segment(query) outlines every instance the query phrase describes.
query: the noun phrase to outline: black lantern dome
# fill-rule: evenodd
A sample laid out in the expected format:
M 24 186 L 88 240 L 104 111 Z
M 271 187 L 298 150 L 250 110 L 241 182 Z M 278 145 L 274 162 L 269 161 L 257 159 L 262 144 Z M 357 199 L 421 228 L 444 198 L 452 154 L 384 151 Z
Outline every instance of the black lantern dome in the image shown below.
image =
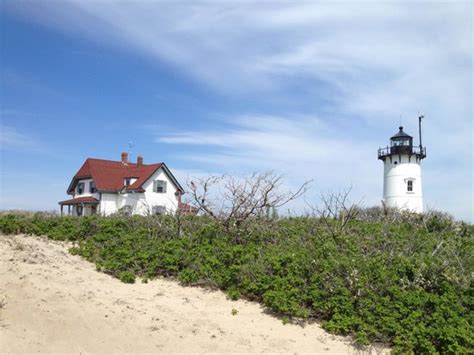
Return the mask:
M 403 126 L 399 126 L 399 131 L 395 135 L 390 138 L 390 150 L 391 154 L 411 154 L 413 149 L 413 137 L 409 135 L 403 131 Z
M 380 148 L 378 152 L 378 158 L 384 161 L 386 157 L 391 157 L 394 155 L 398 155 L 407 154 L 410 156 L 415 156 L 420 160 L 426 158 L 426 149 L 420 145 L 419 147 L 413 147 L 413 137 L 409 135 L 403 131 L 403 126 L 400 126 L 398 132 L 390 138 L 390 147 Z M 421 142 L 421 127 L 420 129 L 420 144 Z

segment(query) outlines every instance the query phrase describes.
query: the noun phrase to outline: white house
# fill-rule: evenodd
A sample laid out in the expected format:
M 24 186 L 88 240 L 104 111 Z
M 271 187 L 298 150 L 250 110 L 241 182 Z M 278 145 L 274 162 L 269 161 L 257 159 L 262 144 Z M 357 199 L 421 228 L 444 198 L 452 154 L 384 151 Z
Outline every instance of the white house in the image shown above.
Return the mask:
M 66 192 L 73 197 L 71 199 L 59 202 L 62 215 L 64 211 L 64 207 L 67 206 L 67 213 L 78 216 L 98 214 L 105 215 L 121 212 L 128 214 L 138 214 L 143 215 L 154 214 L 173 213 L 180 209 L 192 210 L 191 206 L 181 203 L 181 197 L 184 191 L 179 183 L 164 163 L 144 164 L 143 157 L 138 156 L 136 163 L 128 162 L 128 153 L 122 153 L 120 161 L 116 161 L 88 158 L 72 179 Z

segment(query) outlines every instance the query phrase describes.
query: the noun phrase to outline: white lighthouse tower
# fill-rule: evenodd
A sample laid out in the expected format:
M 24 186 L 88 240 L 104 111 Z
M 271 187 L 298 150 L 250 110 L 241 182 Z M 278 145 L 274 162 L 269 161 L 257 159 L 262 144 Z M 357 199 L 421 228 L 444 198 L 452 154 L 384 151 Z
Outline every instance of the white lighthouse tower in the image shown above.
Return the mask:
M 421 121 L 424 116 L 419 116 L 419 135 L 420 143 L 418 147 L 413 147 L 413 137 L 405 133 L 401 125 L 398 132 L 390 138 L 390 147 L 382 148 L 378 149 L 378 158 L 384 162 L 384 173 L 383 200 L 386 207 L 397 208 L 419 213 L 423 212 L 422 186 L 421 175 L 421 160 L 426 157 L 426 148 L 422 146 L 421 133 Z

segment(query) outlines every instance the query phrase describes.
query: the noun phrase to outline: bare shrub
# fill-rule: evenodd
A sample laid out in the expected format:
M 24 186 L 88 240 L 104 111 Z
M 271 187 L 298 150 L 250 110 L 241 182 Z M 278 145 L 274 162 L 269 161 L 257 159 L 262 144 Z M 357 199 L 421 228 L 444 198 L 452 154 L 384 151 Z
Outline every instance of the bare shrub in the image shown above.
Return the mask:
M 239 227 L 245 221 L 252 217 L 270 217 L 274 214 L 276 209 L 301 196 L 308 190 L 311 181 L 307 181 L 300 186 L 296 192 L 281 192 L 282 175 L 276 175 L 273 171 L 261 173 L 255 173 L 248 177 L 242 180 L 237 179 L 231 176 L 224 175 L 220 176 L 211 176 L 190 181 L 188 184 L 190 190 L 191 198 L 198 208 L 200 212 L 211 217 L 216 220 L 221 221 L 226 228 L 233 226 Z
M 352 188 L 347 189 L 336 193 L 331 192 L 326 194 L 321 194 L 321 199 L 322 205 L 317 207 L 309 206 L 312 210 L 313 216 L 318 217 L 320 221 L 324 224 L 327 230 L 331 235 L 334 238 L 342 234 L 345 230 L 349 222 L 355 219 L 359 214 L 361 209 L 357 204 L 349 201 L 349 196 Z
M 379 222 L 384 220 L 386 216 L 386 212 L 383 207 L 377 206 L 374 206 L 365 208 L 360 207 L 356 219 L 361 221 L 368 222 Z

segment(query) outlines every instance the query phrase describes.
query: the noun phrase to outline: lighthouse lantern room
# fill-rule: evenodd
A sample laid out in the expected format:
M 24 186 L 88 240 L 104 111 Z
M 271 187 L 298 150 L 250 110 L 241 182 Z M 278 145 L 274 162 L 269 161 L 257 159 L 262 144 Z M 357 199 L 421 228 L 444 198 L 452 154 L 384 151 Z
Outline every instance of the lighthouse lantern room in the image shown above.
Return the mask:
M 419 213 L 423 212 L 422 186 L 421 177 L 421 160 L 426 157 L 426 148 L 422 146 L 421 133 L 421 121 L 424 116 L 419 116 L 419 135 L 420 143 L 418 147 L 413 147 L 413 137 L 404 132 L 401 125 L 398 132 L 390 138 L 390 146 L 378 149 L 378 159 L 382 160 L 384 164 L 384 172 L 383 201 L 386 207 L 401 209 Z

